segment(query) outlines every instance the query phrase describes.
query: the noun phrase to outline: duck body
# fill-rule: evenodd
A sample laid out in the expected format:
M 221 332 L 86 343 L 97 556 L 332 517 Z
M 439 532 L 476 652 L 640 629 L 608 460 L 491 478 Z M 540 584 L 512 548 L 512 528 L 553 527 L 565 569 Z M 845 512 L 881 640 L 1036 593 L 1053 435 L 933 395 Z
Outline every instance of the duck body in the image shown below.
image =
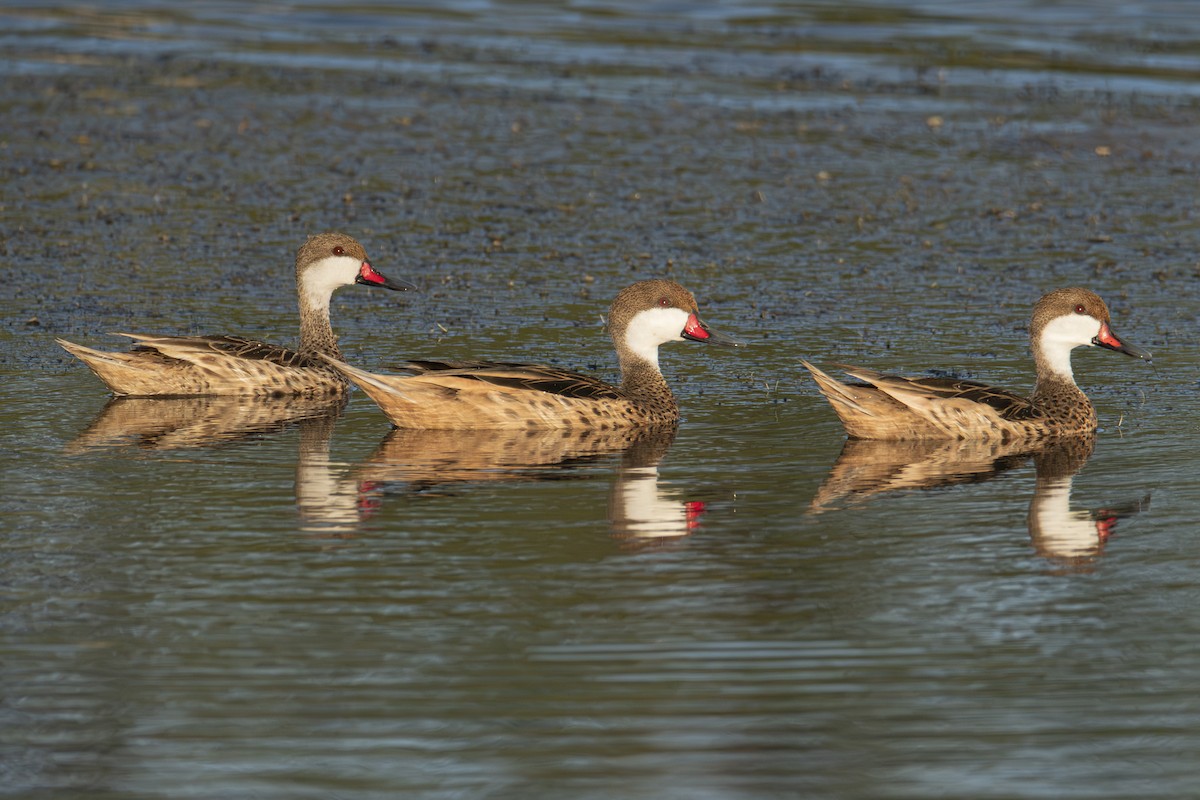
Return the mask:
M 342 395 L 348 386 L 344 378 L 317 354 L 341 357 L 329 320 L 329 302 L 335 289 L 355 283 L 397 290 L 413 289 L 409 283 L 387 279 L 372 267 L 361 244 L 345 234 L 327 233 L 310 237 L 296 254 L 296 278 L 301 320 L 301 342 L 296 349 L 230 336 L 156 336 L 122 333 L 136 343 L 129 352 L 102 351 L 59 339 L 58 344 L 84 362 L 116 395 L 147 396 L 236 395 L 277 397 L 291 395 Z
M 1028 397 L 973 381 L 943 378 L 905 378 L 856 367 L 843 368 L 857 383 L 841 382 L 807 362 L 803 362 L 840 418 L 848 435 L 854 438 L 895 440 L 912 439 L 975 439 L 1000 441 L 1035 441 L 1053 437 L 1087 435 L 1095 431 L 1099 421 L 1092 403 L 1074 381 L 1069 352 L 1077 346 L 1098 346 L 1150 361 L 1150 353 L 1120 340 L 1111 332 L 1109 310 L 1100 297 L 1085 289 L 1074 287 L 1047 292 L 1036 304 L 1029 331 L 1037 372 L 1037 384 Z
M 139 397 L 169 396 L 232 395 L 275 397 L 290 395 L 341 395 L 347 387 L 345 380 L 322 360 L 289 348 L 231 336 L 154 336 L 118 333 L 135 341 L 134 348 L 127 352 L 100 351 L 60 339 L 59 344 L 86 364 L 115 395 Z
M 678 405 L 658 366 L 658 345 L 669 341 L 684 340 L 730 345 L 740 344 L 701 323 L 693 296 L 679 284 L 663 280 L 640 281 L 621 291 L 610 308 L 609 325 L 623 376 L 619 387 L 596 378 L 545 365 L 482 361 L 412 361 L 405 365 L 405 375 L 377 375 L 326 357 L 327 361 L 370 396 L 397 427 L 419 429 L 581 428 L 596 430 L 676 424 L 679 417 Z
M 652 393 L 631 393 L 592 377 L 546 365 L 493 362 L 476 362 L 470 366 L 434 366 L 429 362 L 407 362 L 407 375 L 377 375 L 340 363 L 337 368 L 376 402 L 396 427 L 421 429 L 526 428 L 583 428 L 600 431 L 625 426 L 673 425 L 679 418 L 679 409 L 667 385 L 651 386 Z

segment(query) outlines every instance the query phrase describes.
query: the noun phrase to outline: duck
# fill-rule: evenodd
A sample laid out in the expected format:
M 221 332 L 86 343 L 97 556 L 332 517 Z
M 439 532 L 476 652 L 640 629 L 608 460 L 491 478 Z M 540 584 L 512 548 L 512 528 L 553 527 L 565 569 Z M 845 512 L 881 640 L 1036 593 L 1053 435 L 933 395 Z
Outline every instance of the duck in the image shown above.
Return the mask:
M 1048 291 L 1034 306 L 1029 330 L 1037 378 L 1032 394 L 1027 397 L 977 382 L 952 378 L 911 378 L 889 375 L 870 369 L 838 365 L 859 382 L 839 382 L 807 361 L 802 361 L 840 418 L 850 438 L 890 440 L 943 439 L 1038 442 L 1050 438 L 1093 434 L 1099 422 L 1093 405 L 1074 380 L 1070 352 L 1078 346 L 1096 346 L 1150 362 L 1151 353 L 1118 338 L 1112 331 L 1109 308 L 1097 294 L 1079 286 Z
M 333 292 L 342 286 L 357 284 L 399 291 L 415 290 L 414 284 L 385 277 L 372 266 L 362 245 L 351 236 L 336 231 L 309 236 L 296 253 L 295 265 L 300 322 L 300 343 L 295 349 L 233 336 L 155 336 L 126 333 L 115 334 L 133 339 L 135 347 L 127 352 L 102 351 L 57 338 L 57 343 L 88 366 L 114 395 L 140 397 L 222 395 L 273 397 L 298 396 L 342 396 L 349 386 L 344 377 L 317 356 L 342 357 L 330 324 L 329 307 Z
M 611 304 L 607 326 L 616 350 L 622 378 L 618 387 L 596 378 L 551 366 L 505 362 L 424 360 L 407 362 L 402 375 L 373 374 L 326 355 L 325 360 L 366 393 L 398 428 L 425 429 L 546 429 L 611 430 L 636 426 L 663 426 L 676 424 L 680 409 L 659 367 L 659 345 L 680 340 L 735 347 L 744 344 L 711 328 L 700 320 L 697 303 L 691 292 L 672 280 L 641 280 L 621 290 Z

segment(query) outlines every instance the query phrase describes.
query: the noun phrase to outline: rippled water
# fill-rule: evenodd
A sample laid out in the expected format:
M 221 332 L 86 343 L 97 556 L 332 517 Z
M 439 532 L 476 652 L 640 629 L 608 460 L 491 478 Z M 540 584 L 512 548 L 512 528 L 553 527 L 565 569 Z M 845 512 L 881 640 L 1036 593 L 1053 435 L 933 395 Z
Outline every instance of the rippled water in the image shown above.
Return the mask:
M 51 7 L 0 2 L 0 253 L 3 590 L 0 612 L 0 795 L 19 797 L 838 797 L 1186 797 L 1197 793 L 1200 655 L 1195 435 L 1198 427 L 1196 180 L 1200 27 L 1189 3 L 936 3 L 128 3 Z M 693 289 L 710 324 L 752 344 L 740 352 L 668 344 L 662 359 L 685 412 L 681 427 L 636 441 L 396 433 L 362 393 L 341 409 L 204 400 L 115 402 L 54 337 L 119 348 L 106 331 L 233 333 L 294 342 L 293 251 L 307 233 L 335 227 L 359 236 L 380 271 L 421 285 L 411 296 L 344 289 L 333 314 L 348 359 L 380 372 L 412 356 L 536 359 L 613 376 L 601 319 L 614 292 L 636 278 L 668 274 Z M 1108 299 L 1118 335 L 1156 352 L 1153 367 L 1106 351 L 1076 352 L 1075 373 L 1097 404 L 1103 428 L 1089 446 L 1031 454 L 965 445 L 905 447 L 850 443 L 798 363 L 854 363 L 916 375 L 934 367 L 1020 389 L 1031 383 L 1025 321 L 1042 290 L 1084 283 Z

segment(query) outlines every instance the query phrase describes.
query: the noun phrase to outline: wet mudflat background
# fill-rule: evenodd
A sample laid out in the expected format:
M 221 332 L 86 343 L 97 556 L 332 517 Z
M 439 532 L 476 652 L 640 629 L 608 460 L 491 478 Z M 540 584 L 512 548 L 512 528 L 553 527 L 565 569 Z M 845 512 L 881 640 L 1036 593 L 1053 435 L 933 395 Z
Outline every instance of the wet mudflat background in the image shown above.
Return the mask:
M 1183 797 L 1200 790 L 1200 634 L 1197 356 L 1200 25 L 1186 4 L 989 4 L 986 11 L 922 4 L 415 3 L 402 8 L 309 3 L 126 4 L 50 9 L 0 4 L 1 430 L 0 795 L 31 798 L 226 797 Z M 120 347 L 106 332 L 229 333 L 295 341 L 292 253 L 307 233 L 334 228 L 359 236 L 379 270 L 422 287 L 408 296 L 343 289 L 332 312 L 347 358 L 375 371 L 417 355 L 547 361 L 616 376 L 601 317 L 618 288 L 639 277 L 671 276 L 693 289 L 710 324 L 751 343 L 743 352 L 670 344 L 661 355 L 686 416 L 674 441 L 558 442 L 397 434 L 361 393 L 342 410 L 202 401 L 107 404 L 103 387 L 52 340 Z M 1103 420 L 1093 451 L 1043 454 L 850 448 L 798 361 L 847 362 L 917 374 L 934 367 L 1020 389 L 1032 382 L 1024 324 L 1042 290 L 1085 284 L 1109 300 L 1117 334 L 1156 352 L 1153 367 L 1103 351 L 1076 352 L 1076 372 Z

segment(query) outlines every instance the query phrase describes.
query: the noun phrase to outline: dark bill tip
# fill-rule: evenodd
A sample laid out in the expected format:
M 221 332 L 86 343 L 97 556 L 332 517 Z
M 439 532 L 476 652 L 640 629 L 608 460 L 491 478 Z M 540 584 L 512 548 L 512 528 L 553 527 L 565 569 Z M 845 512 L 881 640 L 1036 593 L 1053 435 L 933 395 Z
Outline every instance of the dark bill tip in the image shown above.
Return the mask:
M 1148 361 L 1152 361 L 1152 355 L 1149 351 L 1131 344 L 1122 342 L 1110 334 L 1103 340 L 1099 335 L 1092 340 L 1092 344 L 1099 347 L 1123 353 L 1130 356 Z

